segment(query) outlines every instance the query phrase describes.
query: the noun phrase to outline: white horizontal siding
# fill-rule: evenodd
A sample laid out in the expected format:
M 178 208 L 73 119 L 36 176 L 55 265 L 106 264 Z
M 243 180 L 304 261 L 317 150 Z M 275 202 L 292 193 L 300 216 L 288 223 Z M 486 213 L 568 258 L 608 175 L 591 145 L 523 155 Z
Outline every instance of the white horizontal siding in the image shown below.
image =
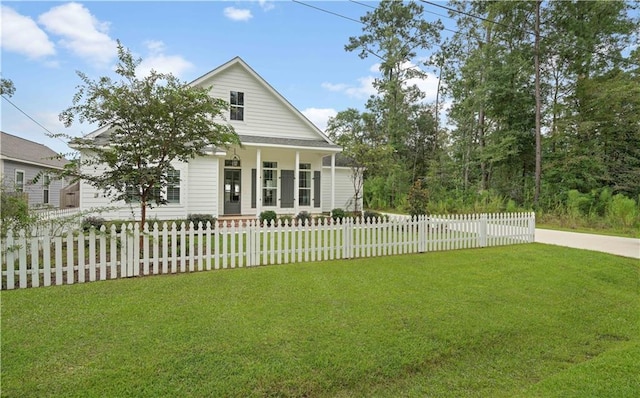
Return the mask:
M 189 214 L 208 214 L 218 218 L 218 178 L 219 158 L 212 156 L 205 156 L 193 159 L 189 162 L 188 169 L 188 177 L 184 192 L 181 192 L 185 198 Z
M 235 65 L 217 74 L 213 79 L 206 82 L 207 85 L 213 84 L 210 94 L 214 97 L 223 99 L 228 102 L 230 98 L 230 91 L 236 91 L 243 92 L 245 104 L 244 111 L 244 121 L 228 121 L 234 127 L 237 133 L 243 135 L 259 135 L 265 137 L 277 137 L 307 139 L 319 139 L 318 132 L 307 124 L 303 119 L 293 112 L 288 106 L 243 68 L 239 65 Z
M 138 203 L 134 203 L 128 204 L 122 201 L 113 201 L 102 192 L 83 180 L 80 185 L 80 208 L 84 215 L 95 215 L 110 220 L 139 220 L 141 216 L 141 209 Z M 181 180 L 180 184 L 181 192 L 181 199 L 179 204 L 169 204 L 147 209 L 146 214 L 147 219 L 151 220 L 155 219 L 160 220 L 185 219 L 188 214 L 188 182 L 189 174 L 187 164 L 177 162 L 172 165 L 181 172 Z M 90 170 L 93 173 L 99 173 L 107 169 L 103 167 Z M 89 168 L 83 170 L 89 173 Z
M 335 186 L 335 208 L 340 208 L 344 210 L 354 210 L 355 206 L 354 199 L 354 190 L 353 183 L 351 178 L 352 172 L 351 168 L 336 167 L 335 172 L 336 181 Z M 331 205 L 331 167 L 323 167 L 322 172 L 322 208 L 323 212 L 329 212 L 332 210 Z M 359 209 L 362 209 L 361 204 Z

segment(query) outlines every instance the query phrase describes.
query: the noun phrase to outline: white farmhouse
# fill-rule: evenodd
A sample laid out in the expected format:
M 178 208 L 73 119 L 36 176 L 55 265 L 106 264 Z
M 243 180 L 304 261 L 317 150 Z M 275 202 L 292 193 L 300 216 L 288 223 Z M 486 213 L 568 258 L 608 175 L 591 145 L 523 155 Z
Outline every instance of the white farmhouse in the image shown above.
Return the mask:
M 279 215 L 295 215 L 302 211 L 313 213 L 330 212 L 333 208 L 354 209 L 354 194 L 350 168 L 342 166 L 336 156 L 342 149 L 332 142 L 298 110 L 241 59 L 237 57 L 192 82 L 192 86 L 211 87 L 210 95 L 230 102 L 228 120 L 242 141 L 242 147 L 232 147 L 227 150 L 217 148 L 187 163 L 175 163 L 174 167 L 180 179 L 180 184 L 168 187 L 164 193 L 169 203 L 146 211 L 148 219 L 184 219 L 190 214 L 207 214 L 216 217 L 257 217 L 262 211 L 273 210 Z M 124 219 L 139 218 L 139 204 L 113 203 L 98 190 L 83 181 L 80 187 L 80 206 L 83 211 L 110 206 L 117 207 L 100 215 L 108 219 Z M 103 128 L 91 133 L 87 138 L 108 139 L 108 129 Z

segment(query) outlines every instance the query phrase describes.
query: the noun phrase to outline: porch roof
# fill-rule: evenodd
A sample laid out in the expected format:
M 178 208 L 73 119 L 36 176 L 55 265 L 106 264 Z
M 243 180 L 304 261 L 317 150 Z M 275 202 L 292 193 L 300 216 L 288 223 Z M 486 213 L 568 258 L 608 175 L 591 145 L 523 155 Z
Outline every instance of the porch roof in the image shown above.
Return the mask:
M 243 145 L 251 146 L 284 147 L 306 149 L 319 149 L 330 152 L 339 152 L 343 149 L 338 145 L 322 140 L 314 140 L 290 138 L 278 137 L 270 137 L 247 135 L 238 135 Z

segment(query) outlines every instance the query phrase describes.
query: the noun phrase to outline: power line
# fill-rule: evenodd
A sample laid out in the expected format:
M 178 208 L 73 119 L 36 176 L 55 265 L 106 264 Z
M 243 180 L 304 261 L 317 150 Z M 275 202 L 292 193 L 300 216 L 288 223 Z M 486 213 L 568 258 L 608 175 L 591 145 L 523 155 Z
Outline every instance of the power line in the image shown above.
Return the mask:
M 480 16 L 439 4 L 426 0 L 418 0 L 423 3 L 444 9 L 449 11 L 467 16 L 486 22 L 512 30 L 516 30 L 529 35 L 536 35 L 536 33 L 519 27 L 515 27 Z M 574 47 L 587 53 L 588 53 L 624 63 L 632 61 L 630 59 L 622 58 L 615 55 L 602 53 L 596 50 L 592 50 L 578 46 Z M 548 40 L 550 38 L 541 34 L 537 34 L 540 39 Z
M 320 11 L 352 21 L 358 23 L 362 24 L 363 23 L 359 20 L 354 19 L 341 14 L 337 13 L 315 6 L 296 0 L 291 0 L 295 3 L 303 5 Z
M 59 139 L 63 143 L 67 144 L 67 143 L 51 131 L 28 114 L 14 103 L 7 97 L 5 95 L 1 95 L 4 100 L 5 100 L 21 113 L 37 125 L 43 129 L 48 133 L 52 136 L 51 137 Z

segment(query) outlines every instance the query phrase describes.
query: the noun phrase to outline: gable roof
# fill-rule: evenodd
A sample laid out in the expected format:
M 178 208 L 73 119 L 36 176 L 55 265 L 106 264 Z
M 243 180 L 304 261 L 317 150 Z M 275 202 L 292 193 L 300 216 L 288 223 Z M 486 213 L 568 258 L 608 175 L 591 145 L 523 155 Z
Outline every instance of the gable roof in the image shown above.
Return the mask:
M 290 146 L 292 141 L 299 141 L 293 146 L 304 147 L 321 148 L 337 152 L 341 151 L 341 147 L 332 142 L 326 135 L 284 97 L 278 92 L 240 57 L 238 55 L 229 61 L 190 82 L 189 86 L 197 86 L 201 85 L 210 79 L 239 64 L 243 68 L 253 77 L 268 91 L 284 104 L 286 108 L 298 117 L 313 131 L 318 135 L 318 140 L 307 140 L 301 139 L 295 140 L 271 138 L 266 140 L 271 142 L 260 142 L 258 137 L 243 135 L 239 137 L 242 143 L 253 144 L 259 143 Z M 84 138 L 97 138 L 101 135 L 109 130 L 109 126 L 102 126 Z
M 281 102 L 291 112 L 299 118 L 311 129 L 318 135 L 318 139 L 330 144 L 329 147 L 334 148 L 341 148 L 335 144 L 314 124 L 301 112 L 295 107 L 282 95 L 276 90 L 240 57 L 236 56 L 234 58 L 191 82 L 190 85 L 195 86 L 201 85 L 208 80 L 237 65 L 241 66 L 269 92 Z
M 57 158 L 59 154 L 42 144 L 13 135 L 4 132 L 0 132 L 0 159 L 26 163 L 37 166 L 51 168 L 62 169 L 69 161 L 63 158 Z

